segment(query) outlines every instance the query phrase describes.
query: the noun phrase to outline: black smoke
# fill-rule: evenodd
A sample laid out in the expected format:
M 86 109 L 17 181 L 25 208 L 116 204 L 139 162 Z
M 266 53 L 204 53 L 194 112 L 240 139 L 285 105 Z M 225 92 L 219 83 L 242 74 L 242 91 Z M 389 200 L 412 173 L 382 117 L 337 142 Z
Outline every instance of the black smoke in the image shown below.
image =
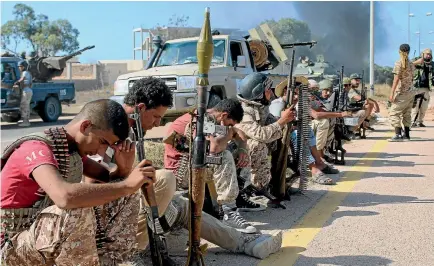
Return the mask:
M 364 2 L 318 2 L 298 1 L 293 3 L 301 21 L 307 22 L 312 32 L 312 37 L 317 39 L 318 43 L 317 49 L 312 49 L 324 54 L 325 60 L 330 62 L 336 67 L 345 66 L 346 75 L 356 72 L 360 73 L 363 68 L 368 77 L 369 63 L 370 20 L 370 4 L 368 1 Z M 374 7 L 375 31 L 375 51 L 377 53 L 387 46 L 387 39 L 386 35 L 385 24 L 380 15 L 380 5 L 377 1 Z

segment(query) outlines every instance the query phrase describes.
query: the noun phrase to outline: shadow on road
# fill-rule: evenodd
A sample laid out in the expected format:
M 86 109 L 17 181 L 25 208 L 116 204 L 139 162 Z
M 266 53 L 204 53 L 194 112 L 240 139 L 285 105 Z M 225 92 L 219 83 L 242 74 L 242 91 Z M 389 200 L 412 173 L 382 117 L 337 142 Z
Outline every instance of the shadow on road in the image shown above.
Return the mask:
M 365 157 L 366 158 L 373 158 L 384 159 L 402 157 L 406 157 L 415 156 L 420 157 L 425 155 L 414 154 L 412 153 L 392 153 L 378 152 L 358 153 L 357 153 L 350 152 L 346 154 L 346 157 L 357 158 L 361 159 L 361 158 Z
M 382 257 L 378 256 L 358 255 L 352 256 L 344 256 L 322 257 L 308 257 L 300 254 L 299 258 L 295 264 L 295 266 L 305 266 L 328 265 L 343 265 L 362 266 L 385 265 L 390 265 L 393 261 L 387 258 Z

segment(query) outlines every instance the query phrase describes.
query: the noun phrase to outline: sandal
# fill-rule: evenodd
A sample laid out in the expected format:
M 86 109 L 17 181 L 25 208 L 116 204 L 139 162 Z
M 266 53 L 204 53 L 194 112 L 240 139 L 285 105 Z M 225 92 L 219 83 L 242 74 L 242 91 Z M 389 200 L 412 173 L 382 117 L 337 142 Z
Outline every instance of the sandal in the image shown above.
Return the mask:
M 314 179 L 313 180 L 314 182 L 323 185 L 333 185 L 337 184 L 330 178 L 328 177 L 323 173 L 321 172 L 313 176 Z

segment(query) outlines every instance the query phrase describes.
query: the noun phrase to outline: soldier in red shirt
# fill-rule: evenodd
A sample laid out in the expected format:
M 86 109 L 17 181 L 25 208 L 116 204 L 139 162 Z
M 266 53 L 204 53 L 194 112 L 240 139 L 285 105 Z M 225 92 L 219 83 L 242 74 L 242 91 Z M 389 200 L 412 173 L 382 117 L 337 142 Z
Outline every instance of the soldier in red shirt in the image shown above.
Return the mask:
M 42 134 L 35 134 L 21 138 L 8 147 L 2 157 L 1 185 L 2 259 L 6 265 L 100 265 L 98 252 L 112 253 L 113 257 L 119 258 L 123 252 L 131 249 L 135 239 L 137 228 L 138 200 L 134 201 L 138 196 L 137 192 L 143 184 L 154 182 L 156 170 L 152 167 L 143 167 L 146 161 L 140 163 L 136 169 L 130 171 L 135 157 L 134 150 L 123 152 L 120 148 L 131 144 L 124 142 L 128 135 L 128 122 L 126 113 L 120 104 L 110 100 L 99 100 L 87 103 L 76 117 L 63 128 L 50 128 Z M 85 160 L 87 155 L 92 155 L 109 146 L 115 149 L 115 156 L 123 161 L 116 170 L 101 177 L 107 179 L 126 177 L 123 181 L 103 184 L 89 184 L 81 182 L 82 174 L 92 172 Z M 104 219 L 99 215 L 102 209 L 113 211 L 108 213 Z M 123 232 L 117 230 L 122 226 Z

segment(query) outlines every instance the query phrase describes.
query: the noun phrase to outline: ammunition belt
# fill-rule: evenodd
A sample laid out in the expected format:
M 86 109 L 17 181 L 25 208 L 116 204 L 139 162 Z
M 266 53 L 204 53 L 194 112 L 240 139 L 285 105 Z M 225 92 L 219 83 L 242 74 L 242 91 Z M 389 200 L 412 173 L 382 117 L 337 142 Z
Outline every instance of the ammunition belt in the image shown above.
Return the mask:
M 30 208 L 4 209 L 0 209 L 0 214 L 2 222 L 1 231 L 1 235 L 4 235 L 5 240 L 12 238 L 15 234 L 28 229 L 42 210 L 53 204 L 52 200 L 46 194 L 40 195 L 42 199 L 38 201 Z M 1 158 L 7 160 L 14 150 L 20 146 L 24 142 L 30 140 L 46 141 L 51 147 L 59 166 L 59 171 L 63 178 L 67 179 L 69 175 L 69 150 L 66 135 L 64 128 L 50 128 L 44 131 L 45 137 L 32 136 L 32 135 L 23 137 L 10 145 L 5 150 L 6 157 Z

